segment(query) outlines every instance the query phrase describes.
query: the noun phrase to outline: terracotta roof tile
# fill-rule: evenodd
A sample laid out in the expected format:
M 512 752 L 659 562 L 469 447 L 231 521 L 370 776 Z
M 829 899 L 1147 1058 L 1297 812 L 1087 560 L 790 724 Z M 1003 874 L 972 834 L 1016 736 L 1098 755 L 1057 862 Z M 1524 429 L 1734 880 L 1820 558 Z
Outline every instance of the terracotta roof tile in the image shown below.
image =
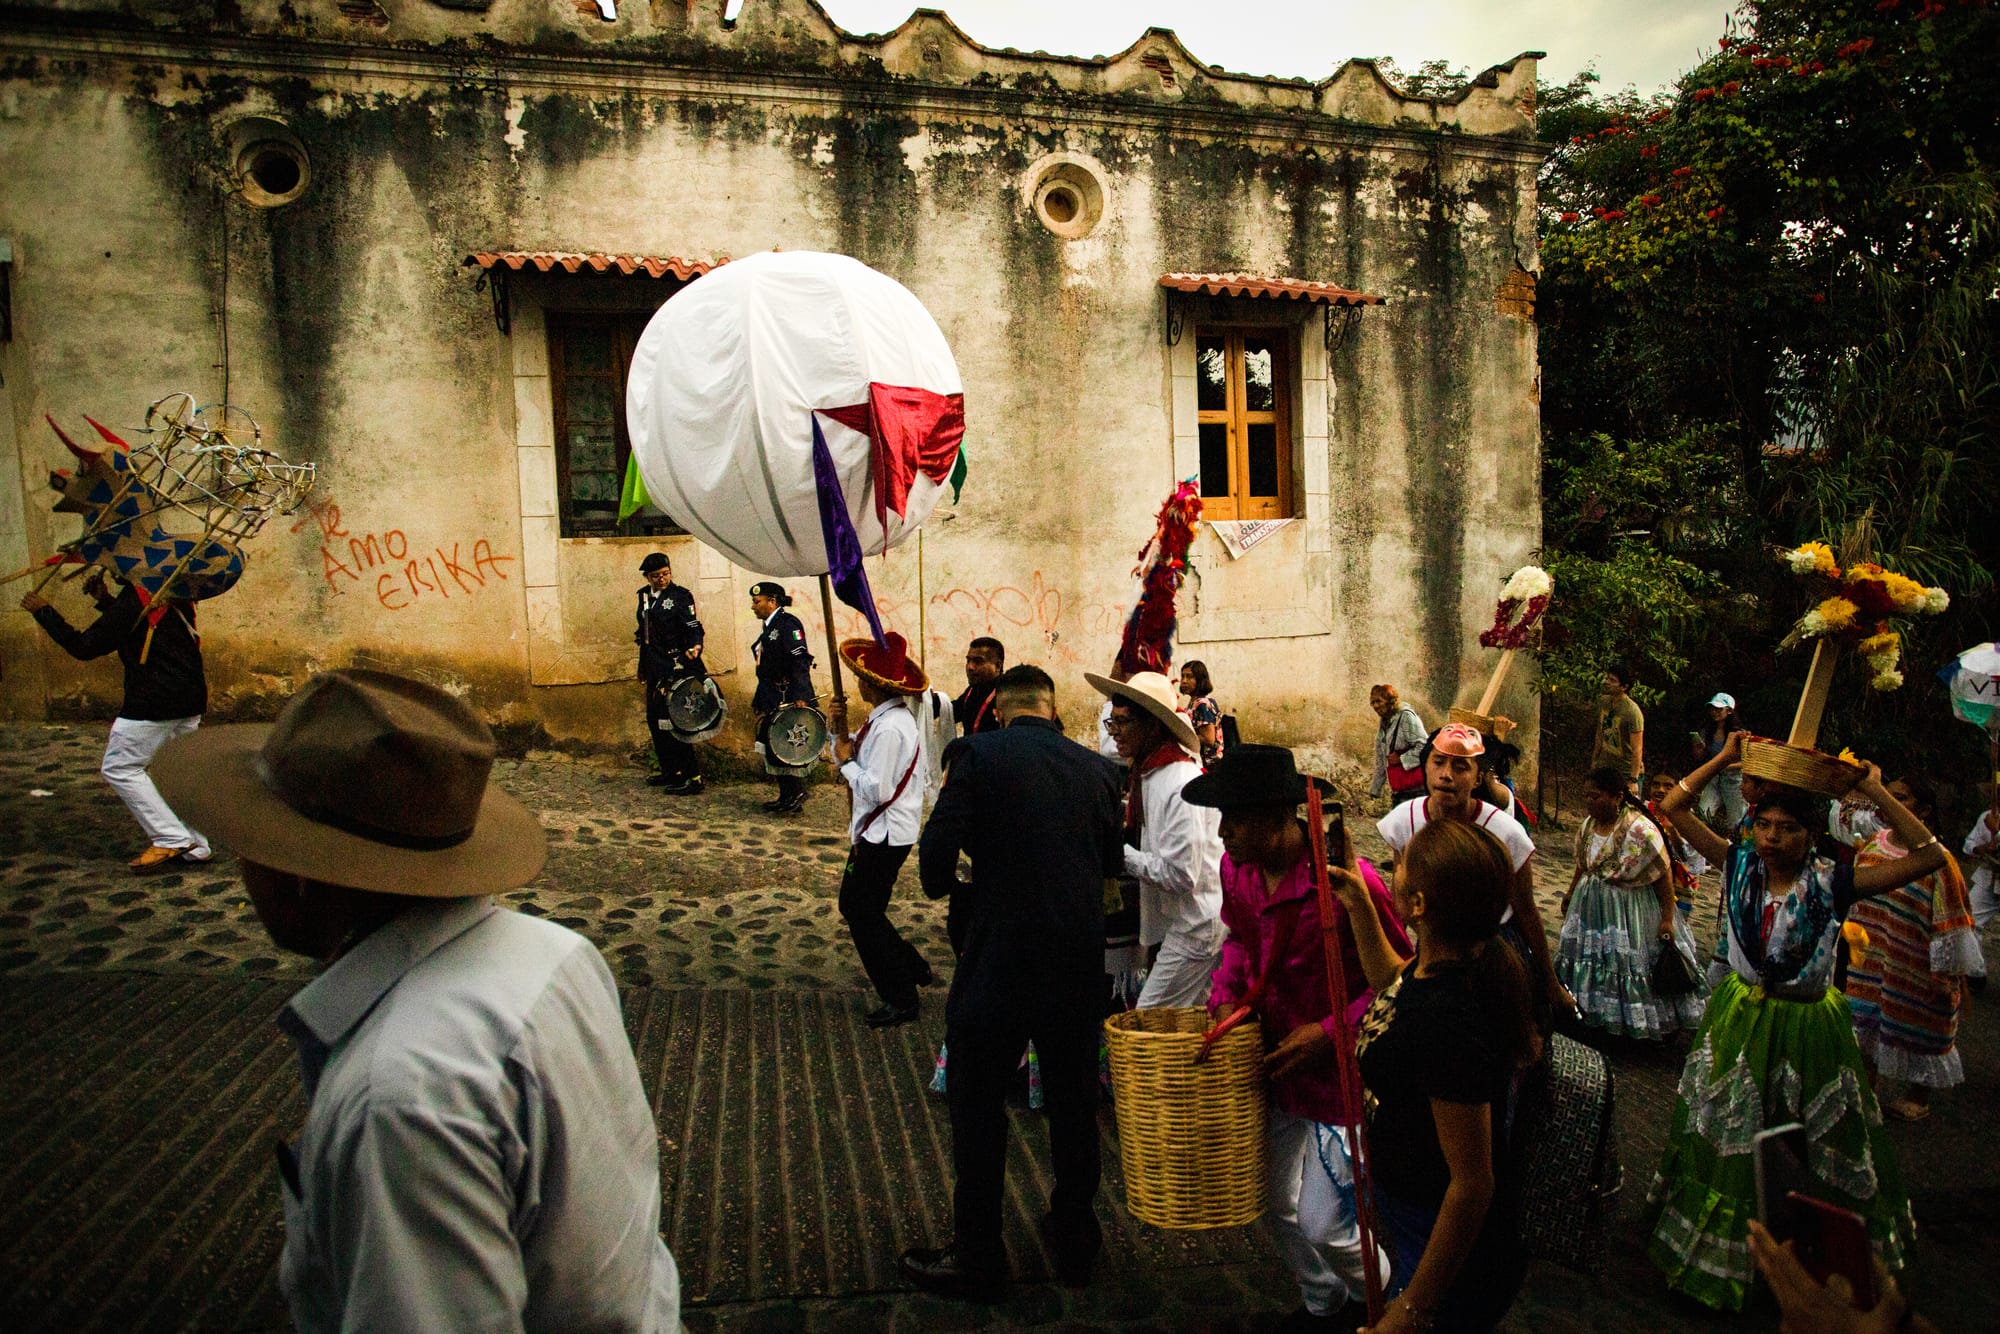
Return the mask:
M 504 252 L 475 252 L 466 256 L 462 264 L 490 270 L 498 266 L 517 271 L 530 267 L 543 273 L 559 268 L 567 273 L 592 272 L 615 272 L 626 275 L 642 273 L 653 278 L 671 276 L 685 281 L 727 263 L 727 258 L 709 260 L 590 252 Z
M 1159 286 L 1181 292 L 1221 296 L 1291 299 L 1345 306 L 1381 305 L 1383 298 L 1333 284 L 1297 278 L 1239 273 L 1217 273 L 1207 274 L 1178 272 L 1161 275 Z

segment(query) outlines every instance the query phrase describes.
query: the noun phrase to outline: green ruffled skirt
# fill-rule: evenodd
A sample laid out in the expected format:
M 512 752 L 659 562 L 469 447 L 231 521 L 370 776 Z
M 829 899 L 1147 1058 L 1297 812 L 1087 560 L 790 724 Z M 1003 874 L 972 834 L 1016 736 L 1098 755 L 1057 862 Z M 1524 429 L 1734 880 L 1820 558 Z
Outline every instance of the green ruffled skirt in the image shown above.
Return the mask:
M 1832 989 L 1812 1003 L 1768 997 L 1732 972 L 1715 989 L 1682 1075 L 1668 1144 L 1648 1198 L 1649 1254 L 1673 1288 L 1717 1309 L 1742 1310 L 1753 1282 L 1746 1227 L 1756 1212 L 1753 1136 L 1769 1127 L 1797 1121 L 1805 1126 L 1810 1147 L 1809 1167 L 1819 1182 L 1821 1198 L 1862 1215 L 1878 1252 L 1891 1269 L 1901 1269 L 1915 1226 L 1874 1094 L 1869 1087 L 1844 996 Z

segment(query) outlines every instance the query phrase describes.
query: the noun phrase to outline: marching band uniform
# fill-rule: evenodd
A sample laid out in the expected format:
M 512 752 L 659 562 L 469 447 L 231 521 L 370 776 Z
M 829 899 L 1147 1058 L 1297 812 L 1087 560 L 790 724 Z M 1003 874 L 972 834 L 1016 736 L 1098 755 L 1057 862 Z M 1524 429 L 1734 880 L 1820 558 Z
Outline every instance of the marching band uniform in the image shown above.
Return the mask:
M 784 609 L 792 600 L 780 584 L 762 581 L 751 588 L 751 597 L 771 597 L 780 604 L 766 617 L 760 634 L 753 646 L 757 685 L 751 706 L 758 716 L 756 744 L 764 759 L 766 772 L 777 778 L 779 796 L 765 807 L 773 813 L 794 813 L 804 808 L 805 781 L 815 762 L 795 766 L 783 763 L 770 753 L 768 743 L 773 716 L 784 706 L 797 701 L 817 708 L 817 698 L 810 675 L 814 661 L 799 618 Z
M 700 672 L 699 650 L 705 636 L 691 591 L 671 581 L 671 567 L 666 557 L 653 552 L 641 564 L 642 575 L 666 568 L 670 580 L 664 588 L 642 587 L 638 592 L 635 639 L 639 649 L 638 674 L 645 684 L 647 724 L 660 771 L 656 779 L 650 781 L 675 793 L 699 793 L 701 784 L 693 745 L 675 736 L 667 719 L 667 702 L 672 687 L 686 677 Z

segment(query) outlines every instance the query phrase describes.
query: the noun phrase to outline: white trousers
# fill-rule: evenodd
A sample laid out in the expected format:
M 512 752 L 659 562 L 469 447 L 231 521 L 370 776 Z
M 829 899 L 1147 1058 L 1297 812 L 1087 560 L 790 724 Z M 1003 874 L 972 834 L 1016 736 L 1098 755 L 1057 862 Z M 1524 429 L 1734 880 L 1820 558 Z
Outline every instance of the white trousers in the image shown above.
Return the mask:
M 205 837 L 182 822 L 163 799 L 147 770 L 155 754 L 168 740 L 195 731 L 201 723 L 200 716 L 150 722 L 119 717 L 113 721 L 100 772 L 155 846 L 193 850 L 201 857 L 209 854 L 209 845 Z
M 1294 1116 L 1272 1105 L 1267 1119 L 1267 1154 L 1269 1178 L 1268 1220 L 1281 1256 L 1299 1284 L 1303 1303 L 1315 1316 L 1335 1313 L 1350 1299 L 1359 1300 L 1365 1292 L 1361 1238 L 1353 1200 L 1353 1183 L 1345 1130 Z M 1388 1258 L 1378 1245 L 1379 1274 L 1387 1281 Z
M 1220 925 L 1212 922 L 1203 930 L 1192 932 L 1172 931 L 1161 942 L 1159 954 L 1148 973 L 1135 1008 L 1198 1008 L 1207 1005 L 1213 973 L 1219 965 Z

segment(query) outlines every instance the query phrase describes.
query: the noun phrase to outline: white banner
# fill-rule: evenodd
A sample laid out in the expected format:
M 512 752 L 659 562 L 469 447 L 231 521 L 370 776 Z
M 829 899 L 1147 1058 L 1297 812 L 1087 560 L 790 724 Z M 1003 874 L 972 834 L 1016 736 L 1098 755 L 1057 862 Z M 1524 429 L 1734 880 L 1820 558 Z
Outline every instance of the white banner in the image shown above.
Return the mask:
M 1291 518 L 1236 521 L 1209 521 L 1206 526 L 1214 530 L 1233 560 L 1241 557 L 1249 550 L 1295 521 Z

